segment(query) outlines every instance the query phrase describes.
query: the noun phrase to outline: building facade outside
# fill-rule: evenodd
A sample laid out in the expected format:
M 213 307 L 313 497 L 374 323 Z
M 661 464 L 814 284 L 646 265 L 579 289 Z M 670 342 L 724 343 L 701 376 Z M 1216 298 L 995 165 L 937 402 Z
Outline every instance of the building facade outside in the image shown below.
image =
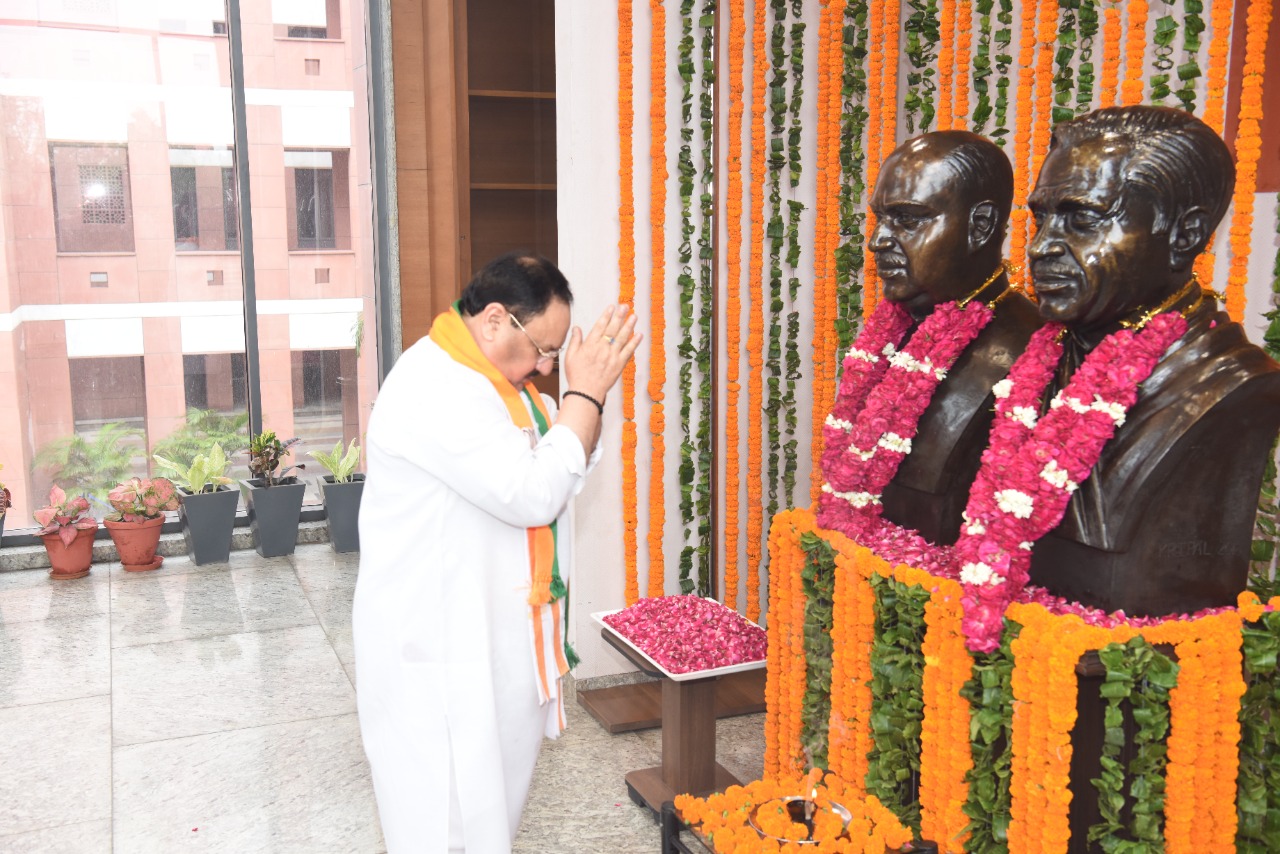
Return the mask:
M 106 491 L 121 475 L 156 473 L 151 452 L 181 457 L 233 432 L 247 445 L 247 370 L 239 213 L 245 192 L 237 186 L 226 13 L 221 0 L 15 0 L 0 19 L 0 464 L 14 499 L 5 530 L 28 527 L 55 480 L 69 491 Z M 370 167 L 363 6 L 346 0 L 246 0 L 241 4 L 253 246 L 263 427 L 285 438 L 301 436 L 292 461 L 309 463 L 305 478 L 313 482 L 325 473 L 305 452 L 362 437 L 377 383 Z M 233 474 L 245 474 L 246 454 L 238 453 Z

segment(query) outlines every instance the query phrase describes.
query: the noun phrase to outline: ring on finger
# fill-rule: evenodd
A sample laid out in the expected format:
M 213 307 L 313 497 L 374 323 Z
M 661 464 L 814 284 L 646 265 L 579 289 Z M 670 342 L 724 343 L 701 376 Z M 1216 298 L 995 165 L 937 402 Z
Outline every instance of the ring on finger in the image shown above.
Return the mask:
M 604 336 L 605 340 L 608 344 L 612 345 L 616 339 L 612 336 Z

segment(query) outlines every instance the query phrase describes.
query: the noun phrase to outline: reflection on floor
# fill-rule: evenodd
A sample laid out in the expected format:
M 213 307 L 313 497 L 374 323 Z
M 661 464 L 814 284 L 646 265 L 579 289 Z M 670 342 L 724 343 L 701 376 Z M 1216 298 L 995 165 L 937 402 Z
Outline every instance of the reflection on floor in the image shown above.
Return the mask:
M 53 584 L 42 571 L 0 572 L 0 851 L 35 852 L 376 852 L 385 851 L 355 715 L 350 610 L 358 560 L 321 545 L 303 546 L 290 558 L 263 559 L 251 552 L 236 552 L 229 565 L 195 567 L 184 558 L 171 558 L 155 573 L 127 574 L 117 565 L 96 565 L 89 578 Z M 658 827 L 626 795 L 624 772 L 660 764 L 660 734 L 656 731 L 610 736 L 573 703 L 569 731 L 559 741 L 545 743 L 515 850 L 527 854 L 576 851 L 626 854 L 659 851 Z M 757 779 L 763 766 L 762 715 L 719 722 L 718 760 L 743 780 Z

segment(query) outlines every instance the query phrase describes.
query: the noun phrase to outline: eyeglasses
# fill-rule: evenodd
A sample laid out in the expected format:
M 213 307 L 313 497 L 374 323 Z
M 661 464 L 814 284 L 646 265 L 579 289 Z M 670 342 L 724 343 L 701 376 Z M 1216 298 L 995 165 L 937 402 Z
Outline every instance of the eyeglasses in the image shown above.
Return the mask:
M 546 351 L 542 349 L 527 331 L 514 314 L 508 314 L 513 324 L 528 338 L 535 348 L 539 355 L 538 362 L 552 361 L 553 362 L 558 359 L 565 348 L 562 346 L 552 351 Z

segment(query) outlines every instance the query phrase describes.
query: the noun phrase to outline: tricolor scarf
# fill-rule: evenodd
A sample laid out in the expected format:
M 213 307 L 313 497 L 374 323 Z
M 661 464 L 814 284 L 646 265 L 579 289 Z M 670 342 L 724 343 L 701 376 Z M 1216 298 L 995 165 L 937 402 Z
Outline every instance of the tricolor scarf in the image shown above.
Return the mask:
M 556 522 L 547 526 L 529 527 L 527 531 L 531 581 L 531 590 L 529 595 L 531 640 L 540 703 L 556 700 L 558 704 L 558 733 L 566 726 L 562 694 L 558 689 L 559 678 L 571 669 L 570 659 L 575 657 L 562 634 L 561 603 L 568 591 L 559 574 L 556 539 Z M 550 428 L 551 419 L 540 394 L 531 382 L 518 391 L 481 351 L 462 319 L 456 301 L 451 309 L 436 316 L 428 336 L 457 362 L 479 373 L 490 381 L 506 406 L 513 424 L 522 429 L 536 428 L 539 438 Z

